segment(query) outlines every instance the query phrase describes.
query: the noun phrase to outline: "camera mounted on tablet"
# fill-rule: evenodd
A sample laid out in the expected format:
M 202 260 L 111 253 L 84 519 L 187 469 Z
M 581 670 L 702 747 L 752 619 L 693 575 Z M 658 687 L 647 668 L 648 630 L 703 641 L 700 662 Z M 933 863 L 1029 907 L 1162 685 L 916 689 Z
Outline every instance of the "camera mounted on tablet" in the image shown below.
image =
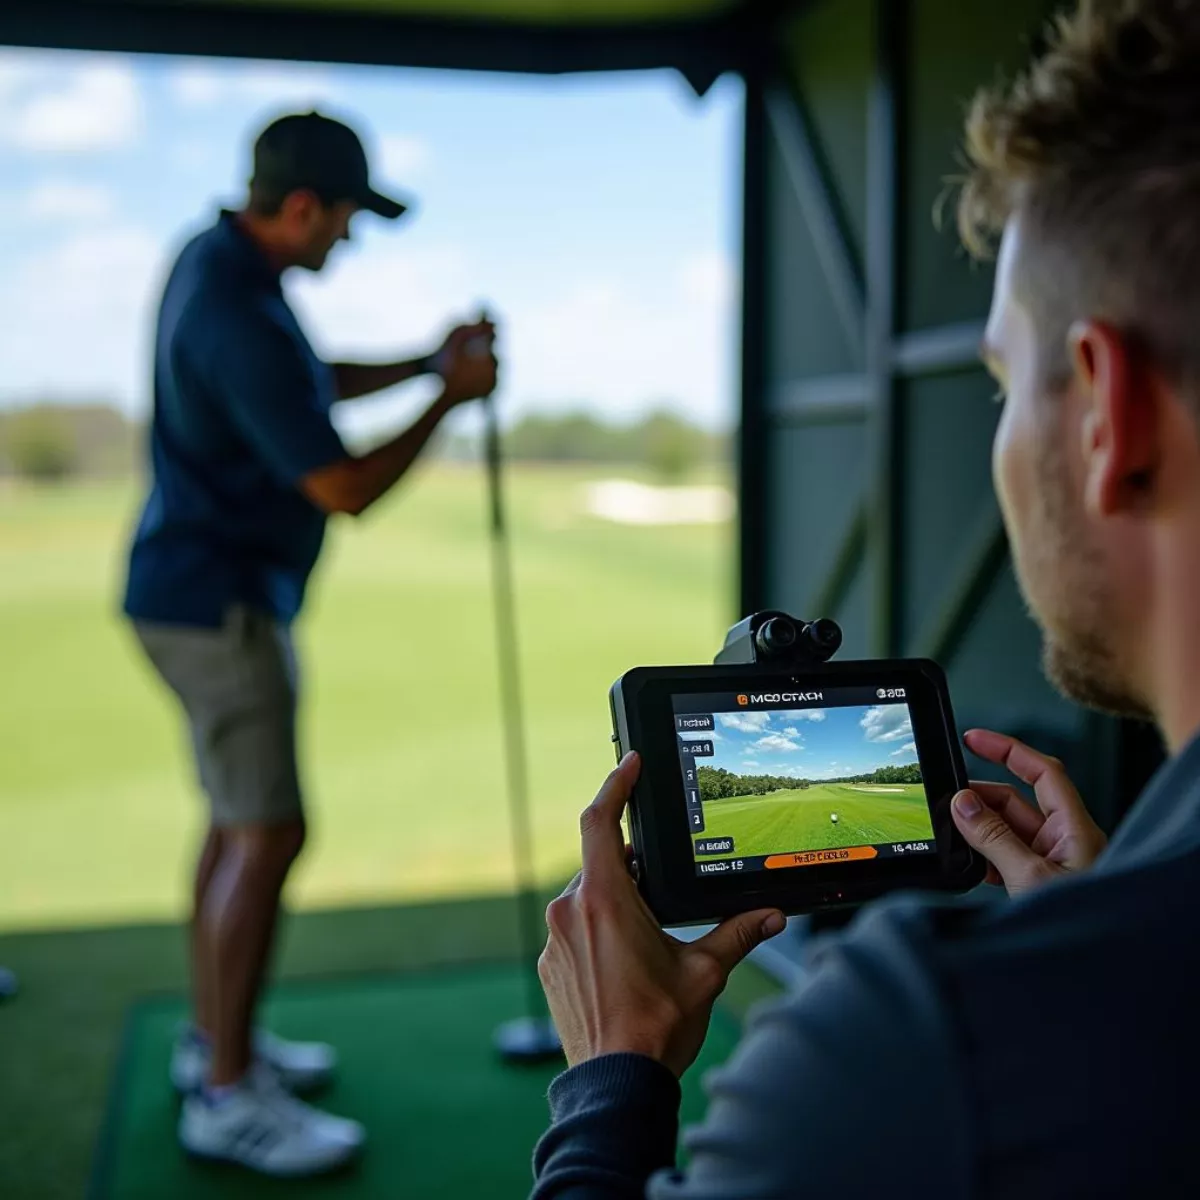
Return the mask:
M 842 644 L 842 630 L 833 620 L 825 619 L 809 622 L 800 621 L 781 611 L 767 610 L 748 617 L 735 625 L 728 631 L 723 648 L 714 659 L 715 664 L 754 663 L 799 666 L 828 661 Z
M 902 887 L 962 891 L 981 882 L 986 866 L 959 835 L 950 816 L 950 800 L 967 782 L 944 674 L 936 664 L 922 658 L 830 662 L 842 644 L 842 629 L 830 619 L 804 621 L 779 610 L 754 613 L 731 628 L 712 666 L 636 667 L 612 685 L 610 699 L 618 756 L 636 749 L 643 765 L 628 811 L 637 883 L 658 920 L 667 925 L 714 921 L 750 908 L 777 907 L 790 914 L 853 905 Z

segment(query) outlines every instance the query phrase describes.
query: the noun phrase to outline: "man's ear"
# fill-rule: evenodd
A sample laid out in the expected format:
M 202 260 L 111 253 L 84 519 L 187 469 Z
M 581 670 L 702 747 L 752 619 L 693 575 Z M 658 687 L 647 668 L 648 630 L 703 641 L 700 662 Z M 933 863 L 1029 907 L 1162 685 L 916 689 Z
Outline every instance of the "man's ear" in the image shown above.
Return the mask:
M 1084 474 L 1084 500 L 1087 510 L 1096 516 L 1112 516 L 1143 508 L 1159 458 L 1159 432 L 1158 391 L 1146 376 L 1148 364 L 1123 332 L 1103 322 L 1081 321 L 1072 326 L 1068 336 L 1074 388 L 1082 399 L 1081 446 Z
M 305 228 L 313 224 L 313 219 L 323 211 L 323 205 L 317 194 L 308 188 L 291 190 L 284 199 L 280 216 L 290 219 L 291 223 Z

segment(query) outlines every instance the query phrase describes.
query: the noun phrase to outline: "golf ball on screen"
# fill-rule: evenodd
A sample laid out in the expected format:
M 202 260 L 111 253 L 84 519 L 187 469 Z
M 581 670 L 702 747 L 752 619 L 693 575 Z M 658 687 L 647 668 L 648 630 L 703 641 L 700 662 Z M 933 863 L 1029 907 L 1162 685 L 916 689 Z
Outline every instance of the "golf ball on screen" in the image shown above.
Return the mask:
M 838 815 L 835 813 L 831 813 L 830 818 L 831 822 L 836 823 L 838 822 Z

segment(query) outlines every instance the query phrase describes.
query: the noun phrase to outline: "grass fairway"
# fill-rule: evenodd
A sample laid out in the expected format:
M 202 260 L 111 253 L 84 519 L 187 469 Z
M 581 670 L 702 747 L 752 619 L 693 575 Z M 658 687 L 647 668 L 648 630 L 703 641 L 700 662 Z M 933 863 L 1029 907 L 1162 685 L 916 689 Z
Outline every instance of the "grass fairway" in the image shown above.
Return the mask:
M 703 806 L 706 827 L 702 837 L 733 837 L 735 853 L 747 856 L 825 848 L 877 844 L 931 838 L 933 833 L 923 787 L 909 784 L 889 791 L 870 791 L 868 785 L 836 783 L 776 792 L 768 795 L 707 801 Z M 836 824 L 830 820 L 832 812 L 839 816 Z
M 513 881 L 501 742 L 483 476 L 478 467 L 431 464 L 360 521 L 335 520 L 297 635 L 303 659 L 302 766 L 310 804 L 312 838 L 289 887 L 293 906 L 318 907 L 502 890 Z M 0 929 L 179 916 L 203 811 L 174 703 L 141 662 L 117 609 L 127 535 L 141 496 L 132 484 L 0 490 Z M 591 519 L 580 508 L 584 480 L 623 472 L 521 468 L 509 481 L 537 862 L 543 879 L 563 878 L 578 857 L 578 814 L 612 765 L 607 687 L 633 665 L 710 661 L 732 617 L 731 526 L 621 527 Z

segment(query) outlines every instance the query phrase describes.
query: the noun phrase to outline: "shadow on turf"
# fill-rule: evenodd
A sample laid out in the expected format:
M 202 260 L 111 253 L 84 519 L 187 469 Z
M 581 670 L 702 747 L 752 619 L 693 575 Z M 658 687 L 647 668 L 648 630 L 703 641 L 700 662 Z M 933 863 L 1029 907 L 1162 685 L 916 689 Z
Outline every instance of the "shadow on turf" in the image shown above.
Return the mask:
M 188 979 L 184 930 L 173 922 L 129 926 L 0 933 L 0 958 L 22 981 L 21 995 L 0 1007 L 0 1041 L 4 1046 L 4 1087 L 0 1093 L 0 1195 L 55 1200 L 75 1200 L 83 1194 L 127 1012 L 137 1000 L 185 993 Z M 285 923 L 274 977 L 281 982 L 378 974 L 472 963 L 513 961 L 518 951 L 515 903 L 511 895 L 483 896 L 387 907 L 337 909 L 295 914 Z
M 0 1040 L 3 1044 L 5 1086 L 0 1093 L 0 1195 L 55 1200 L 76 1200 L 85 1190 L 124 1026 L 131 1006 L 150 997 L 179 996 L 188 988 L 184 931 L 176 924 L 158 923 L 135 926 L 0 933 L 0 960 L 15 970 L 23 983 L 20 996 L 0 1007 Z M 275 976 L 278 981 L 321 980 L 514 961 L 518 952 L 516 908 L 512 895 L 487 895 L 398 906 L 326 910 L 293 915 L 285 925 Z M 739 1015 L 747 1005 L 776 987 L 751 965 L 737 971 L 726 994 L 729 1011 Z

